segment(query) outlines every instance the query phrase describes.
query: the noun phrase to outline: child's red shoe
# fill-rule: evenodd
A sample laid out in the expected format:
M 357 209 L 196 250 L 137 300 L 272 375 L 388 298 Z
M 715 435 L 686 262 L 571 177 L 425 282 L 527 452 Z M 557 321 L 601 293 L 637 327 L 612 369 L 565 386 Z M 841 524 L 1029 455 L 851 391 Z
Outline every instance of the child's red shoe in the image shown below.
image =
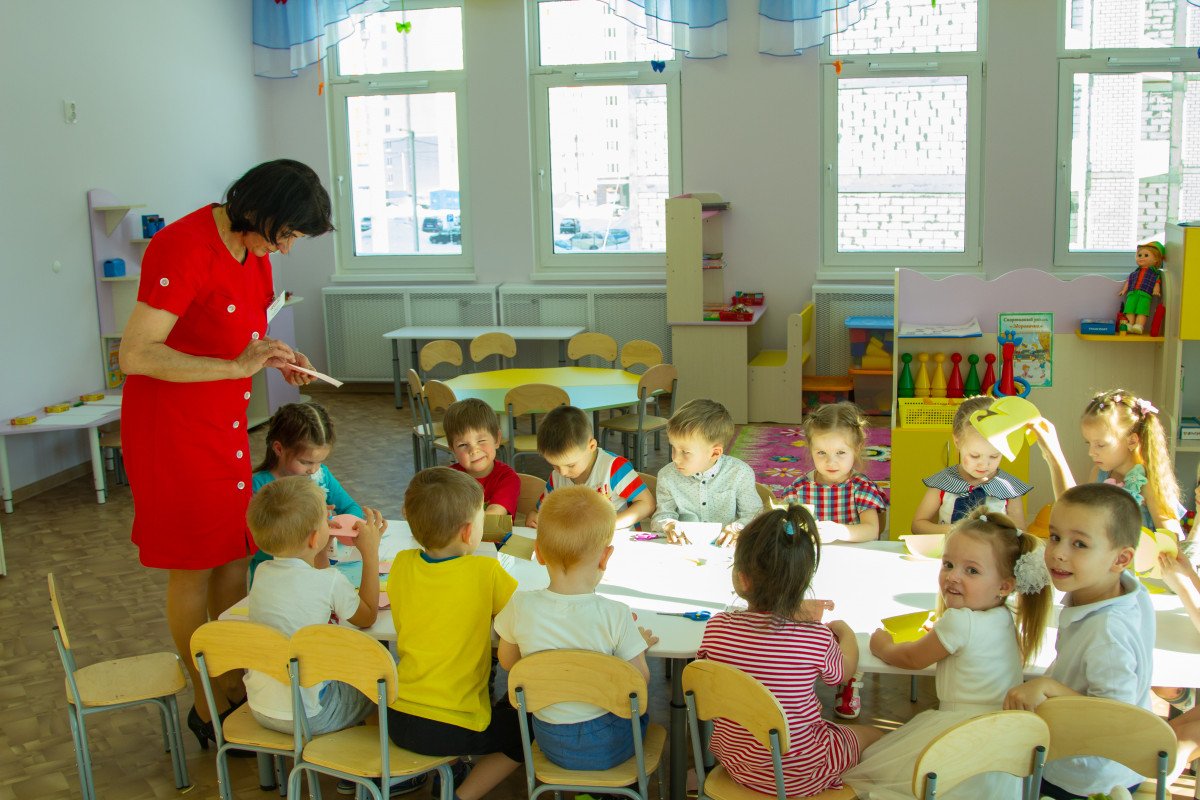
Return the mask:
M 839 717 L 845 719 L 857 719 L 860 713 L 861 705 L 861 699 L 859 695 L 859 691 L 862 685 L 861 672 L 839 687 L 837 697 L 838 701 L 834 708 L 834 713 Z

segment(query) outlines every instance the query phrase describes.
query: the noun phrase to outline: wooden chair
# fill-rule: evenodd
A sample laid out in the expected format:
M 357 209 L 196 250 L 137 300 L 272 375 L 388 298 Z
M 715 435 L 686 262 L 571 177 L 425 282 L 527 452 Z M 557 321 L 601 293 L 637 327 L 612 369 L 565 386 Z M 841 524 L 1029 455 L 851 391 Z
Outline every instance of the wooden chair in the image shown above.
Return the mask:
M 476 364 L 491 356 L 497 356 L 498 369 L 503 369 L 506 365 L 505 359 L 516 358 L 517 350 L 516 340 L 510 335 L 502 332 L 492 332 L 478 336 L 470 342 L 469 351 L 472 362 Z
M 546 384 L 525 384 L 508 390 L 504 401 L 507 417 L 507 428 L 511 433 L 508 445 L 510 456 L 509 463 L 515 467 L 518 456 L 536 454 L 537 450 L 536 436 L 532 434 L 518 435 L 516 419 L 521 416 L 545 413 L 559 406 L 570 405 L 570 399 L 566 391 L 559 387 Z
M 629 370 L 631 366 L 641 365 L 647 369 L 664 362 L 663 354 L 661 348 L 655 343 L 645 340 L 636 339 L 626 342 L 620 350 L 620 364 L 622 369 Z
M 677 369 L 671 365 L 659 364 L 649 369 L 641 378 L 638 385 L 638 404 L 635 413 L 621 415 L 599 423 L 603 439 L 611 429 L 621 434 L 623 449 L 627 452 L 631 440 L 634 448 L 632 461 L 635 469 L 640 471 L 643 461 L 643 445 L 646 434 L 660 432 L 666 428 L 672 411 L 670 403 L 664 415 L 661 409 L 657 409 L 662 416 L 647 414 L 647 406 L 658 394 L 667 393 L 674 397 L 678 378 Z
M 458 757 L 435 757 L 420 755 L 397 747 L 389 740 L 387 708 L 397 697 L 396 666 L 387 649 L 362 631 L 335 625 L 315 625 L 302 628 L 292 635 L 289 646 L 294 718 L 303 720 L 302 749 L 288 779 L 288 798 L 299 798 L 300 780 L 304 772 L 318 772 L 358 784 L 360 796 L 364 793 L 377 800 L 387 797 L 389 779 L 406 778 L 437 770 L 441 777 L 441 800 L 453 798 L 453 778 L 450 766 Z M 377 704 L 378 725 L 360 725 L 313 737 L 309 734 L 299 688 L 312 686 L 326 680 L 338 680 L 353 686 Z M 377 779 L 384 785 L 381 794 Z
M 547 650 L 520 659 L 509 672 L 509 700 L 517 707 L 522 735 L 528 798 L 534 800 L 542 793 L 567 791 L 617 794 L 637 800 L 648 799 L 648 772 L 658 771 L 659 796 L 661 800 L 663 779 L 662 769 L 666 730 L 657 724 L 650 724 L 643 739 L 639 718 L 646 708 L 647 688 L 645 679 L 632 665 L 614 656 L 584 650 Z M 607 770 L 584 771 L 564 769 L 551 762 L 531 738 L 528 714 L 563 702 L 582 702 L 592 704 L 620 717 L 630 720 L 635 752 L 633 757 Z M 636 782 L 637 792 L 627 787 Z
M 1174 767 L 1178 742 L 1171 728 L 1165 721 L 1146 709 L 1106 698 L 1082 696 L 1051 697 L 1037 707 L 1036 713 L 1049 726 L 1050 742 L 1048 761 L 1079 756 L 1095 756 L 1115 761 L 1144 776 L 1156 776 L 1153 787 L 1144 782 L 1134 798 L 1154 797 L 1161 800 L 1170 796 L 1167 775 Z
M 161 652 L 115 659 L 78 667 L 70 643 L 54 574 L 47 573 L 48 586 L 55 623 L 52 633 L 65 674 L 65 686 L 69 723 L 84 800 L 95 800 L 96 793 L 93 779 L 90 750 L 85 723 L 87 715 L 145 704 L 154 704 L 160 713 L 165 748 L 170 754 L 177 789 L 184 789 L 190 786 L 175 694 L 186 690 L 186 676 L 182 662 L 175 653 Z
M 288 666 L 288 638 L 273 627 L 247 621 L 227 621 L 209 621 L 196 630 L 191 639 L 191 651 L 209 708 L 216 708 L 211 679 L 233 670 L 254 669 L 285 684 L 289 683 Z M 298 737 L 263 727 L 255 719 L 246 702 L 223 720 L 214 715 L 213 727 L 218 747 L 216 761 L 219 789 L 222 800 L 229 800 L 233 797 L 228 764 L 228 750 L 240 750 L 271 755 L 274 763 L 278 787 L 283 786 L 281 758 L 286 757 L 294 759 L 298 756 Z
M 614 338 L 606 334 L 591 332 L 584 332 L 574 336 L 568 341 L 567 355 L 578 366 L 581 359 L 590 356 L 596 357 L 608 362 L 607 366 L 613 369 L 618 353 L 618 347 Z
M 1052 735 L 1044 720 L 1035 713 L 1024 711 L 996 711 L 966 720 L 944 732 L 927 745 L 918 758 L 914 771 L 912 791 L 914 796 L 931 800 L 940 792 L 946 792 L 970 778 L 990 772 L 1003 772 L 1025 780 L 1025 792 L 1040 785 L 1048 748 L 1052 742 Z
M 766 687 L 750 675 L 731 666 L 708 660 L 697 660 L 687 665 L 682 675 L 682 680 L 700 797 L 712 800 L 767 800 L 770 796 L 747 788 L 735 782 L 719 764 L 706 772 L 700 723 L 719 717 L 735 723 L 745 729 L 763 747 L 771 752 L 777 783 L 776 800 L 788 800 L 782 782 L 782 758 L 790 749 L 789 732 L 782 706 Z M 812 796 L 809 800 L 851 800 L 857 795 L 848 789 L 828 790 Z
M 436 428 L 440 427 L 440 422 L 435 423 L 434 415 L 438 413 L 444 414 L 445 410 L 457 400 L 453 390 L 446 384 L 439 380 L 431 379 L 423 383 L 422 399 L 426 414 L 426 424 Z M 445 452 L 453 457 L 453 451 L 445 436 L 443 430 L 441 434 L 434 437 L 427 449 L 428 459 L 424 466 L 436 466 L 436 451 Z
M 412 427 L 412 437 L 414 465 L 416 471 L 423 469 L 432 458 L 431 452 L 434 440 L 444 436 L 444 430 L 441 423 L 433 421 L 424 400 L 423 394 L 424 388 L 418 373 L 413 369 L 408 369 L 407 384 L 413 420 Z
M 545 490 L 546 483 L 544 479 L 524 473 L 518 473 L 521 483 L 521 487 L 517 505 L 517 516 L 521 517 L 521 525 L 528 513 L 536 508 L 537 502 Z
M 751 361 L 748 367 L 748 418 L 750 422 L 771 422 L 795 424 L 802 422 L 803 413 L 801 403 L 805 369 L 812 369 L 815 339 L 813 334 L 814 306 L 810 303 L 799 313 L 789 315 L 787 325 L 787 350 L 761 350 Z
M 460 345 L 456 342 L 449 340 L 435 340 L 429 342 L 420 349 L 418 360 L 419 371 L 423 377 L 428 378 L 430 371 L 442 364 L 449 364 L 456 367 L 461 367 L 463 363 L 463 354 Z
M 652 495 L 656 496 L 656 492 L 657 480 L 656 476 L 645 472 L 638 472 L 639 477 Z

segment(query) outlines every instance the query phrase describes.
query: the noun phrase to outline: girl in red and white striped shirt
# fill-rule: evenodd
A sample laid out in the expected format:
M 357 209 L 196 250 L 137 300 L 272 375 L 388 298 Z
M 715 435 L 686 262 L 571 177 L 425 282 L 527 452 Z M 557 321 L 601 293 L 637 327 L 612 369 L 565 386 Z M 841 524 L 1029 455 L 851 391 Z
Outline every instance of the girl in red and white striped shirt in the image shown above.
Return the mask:
M 860 725 L 838 725 L 824 720 L 814 686 L 817 679 L 834 686 L 855 673 L 858 655 L 854 632 L 842 620 L 821 624 L 818 605 L 806 603 L 804 599 L 820 559 L 820 541 L 816 522 L 803 506 L 791 505 L 759 515 L 741 532 L 734 555 L 733 572 L 734 588 L 748 602 L 748 610 L 716 614 L 707 624 L 698 656 L 737 667 L 762 683 L 780 703 L 788 721 L 790 748 L 782 760 L 786 795 L 809 795 L 842 785 L 840 774 L 856 764 L 861 750 L 882 736 L 878 729 Z M 735 781 L 753 790 L 772 795 L 776 794 L 771 754 L 739 726 L 725 719 L 716 719 L 710 749 Z

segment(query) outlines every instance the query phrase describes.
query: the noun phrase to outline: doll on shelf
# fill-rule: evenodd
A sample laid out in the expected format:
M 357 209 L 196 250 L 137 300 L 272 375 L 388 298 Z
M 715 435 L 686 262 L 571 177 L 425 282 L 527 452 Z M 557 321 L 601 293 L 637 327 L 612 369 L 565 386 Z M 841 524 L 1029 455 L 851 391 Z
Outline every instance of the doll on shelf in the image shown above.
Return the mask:
M 1125 284 L 1117 295 L 1125 297 L 1120 318 L 1119 331 L 1142 334 L 1153 303 L 1153 297 L 1161 297 L 1162 288 L 1162 268 L 1165 252 L 1162 244 L 1156 240 L 1137 246 L 1136 257 L 1137 269 L 1130 273 Z

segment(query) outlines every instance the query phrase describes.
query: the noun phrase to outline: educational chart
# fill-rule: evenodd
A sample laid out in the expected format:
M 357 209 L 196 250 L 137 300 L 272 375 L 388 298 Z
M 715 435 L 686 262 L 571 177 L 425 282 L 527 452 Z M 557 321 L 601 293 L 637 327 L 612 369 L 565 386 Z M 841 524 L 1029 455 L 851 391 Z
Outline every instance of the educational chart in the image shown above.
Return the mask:
M 1052 387 L 1053 314 L 1049 312 L 1028 312 L 1024 313 L 1002 313 L 998 315 L 998 330 L 1002 332 L 1011 330 L 1022 342 L 1015 347 L 1014 360 L 1014 376 L 1027 380 L 1031 388 Z

